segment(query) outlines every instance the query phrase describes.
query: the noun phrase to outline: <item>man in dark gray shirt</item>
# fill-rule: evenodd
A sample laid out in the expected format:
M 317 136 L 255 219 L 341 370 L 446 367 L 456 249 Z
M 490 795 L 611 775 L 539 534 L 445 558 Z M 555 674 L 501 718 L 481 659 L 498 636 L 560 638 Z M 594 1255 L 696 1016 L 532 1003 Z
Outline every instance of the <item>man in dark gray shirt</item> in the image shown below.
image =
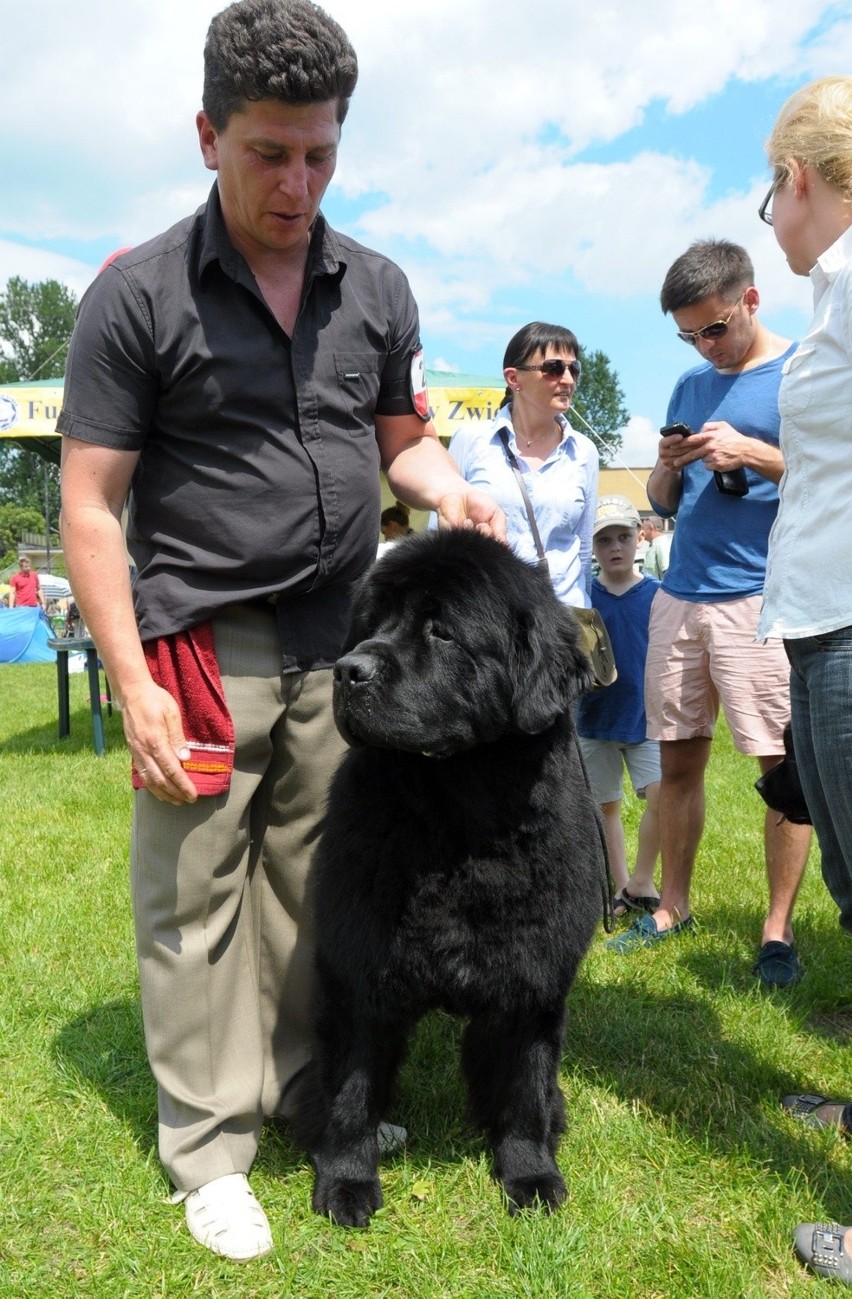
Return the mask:
M 303 893 L 327 786 L 342 749 L 331 716 L 329 666 L 340 652 L 352 585 L 376 556 L 380 463 L 396 496 L 421 509 L 436 509 L 442 523 L 503 533 L 504 519 L 492 501 L 462 481 L 427 421 L 416 305 L 398 267 L 327 227 L 318 207 L 334 171 L 340 130 L 358 74 L 355 54 L 341 28 L 308 0 L 241 0 L 213 19 L 205 48 L 204 106 L 197 119 L 202 156 L 218 179 L 205 208 L 157 238 L 111 262 L 81 303 L 69 359 L 63 413 L 63 540 L 74 593 L 119 698 L 135 776 L 132 886 L 147 1052 L 158 1084 L 160 1152 L 197 1241 L 229 1258 L 255 1258 L 272 1248 L 268 1223 L 247 1182 L 265 1116 L 287 1113 L 291 1083 L 307 1062 L 311 946 Z M 119 517 L 130 490 L 128 544 L 138 575 L 132 596 Z

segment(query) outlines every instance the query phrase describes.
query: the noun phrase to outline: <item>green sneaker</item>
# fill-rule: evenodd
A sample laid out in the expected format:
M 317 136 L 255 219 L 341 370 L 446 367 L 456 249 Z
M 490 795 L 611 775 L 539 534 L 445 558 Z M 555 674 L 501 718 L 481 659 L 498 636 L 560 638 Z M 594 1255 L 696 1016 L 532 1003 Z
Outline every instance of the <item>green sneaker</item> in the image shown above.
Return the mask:
M 693 931 L 695 922 L 691 915 L 662 931 L 658 930 L 653 915 L 643 914 L 635 919 L 629 928 L 619 935 L 605 942 L 605 948 L 621 953 L 629 953 L 641 947 L 649 947 L 680 934 Z

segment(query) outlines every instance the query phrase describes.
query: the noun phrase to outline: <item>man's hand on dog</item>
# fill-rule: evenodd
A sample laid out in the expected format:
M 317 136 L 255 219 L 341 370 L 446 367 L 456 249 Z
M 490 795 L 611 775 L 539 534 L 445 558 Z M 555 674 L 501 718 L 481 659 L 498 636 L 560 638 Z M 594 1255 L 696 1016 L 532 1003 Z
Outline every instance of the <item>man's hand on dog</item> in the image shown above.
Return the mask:
M 473 529 L 502 541 L 506 539 L 507 522 L 505 514 L 489 495 L 476 489 L 471 489 L 465 492 L 447 494 L 440 499 L 437 510 L 438 524 L 440 528 L 462 528 Z

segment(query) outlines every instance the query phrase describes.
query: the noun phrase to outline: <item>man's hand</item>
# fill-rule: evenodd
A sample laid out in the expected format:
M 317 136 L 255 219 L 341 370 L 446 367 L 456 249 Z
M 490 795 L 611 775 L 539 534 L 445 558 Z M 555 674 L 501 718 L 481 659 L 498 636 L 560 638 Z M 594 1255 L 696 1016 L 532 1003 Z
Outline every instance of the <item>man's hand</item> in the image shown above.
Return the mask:
M 665 467 L 674 472 L 681 471 L 684 465 L 701 460 L 709 470 L 728 470 L 741 467 L 744 463 L 746 450 L 754 440 L 745 437 L 723 420 L 705 423 L 700 430 L 685 437 L 674 435 L 660 440 L 659 457 Z
M 502 541 L 506 538 L 507 521 L 503 512 L 490 496 L 477 489 L 470 489 L 457 493 L 450 493 L 441 497 L 437 509 L 438 524 L 440 528 L 462 528 L 473 529 Z
M 743 467 L 746 461 L 746 454 L 754 439 L 747 438 L 723 420 L 705 423 L 696 437 L 702 449 L 701 458 L 708 469 L 716 471 L 725 471 Z
M 122 698 L 121 704 L 124 729 L 135 767 L 146 789 L 158 799 L 173 804 L 194 803 L 198 796 L 195 787 L 180 763 L 190 757 L 190 750 L 186 745 L 180 711 L 171 695 L 152 681 Z

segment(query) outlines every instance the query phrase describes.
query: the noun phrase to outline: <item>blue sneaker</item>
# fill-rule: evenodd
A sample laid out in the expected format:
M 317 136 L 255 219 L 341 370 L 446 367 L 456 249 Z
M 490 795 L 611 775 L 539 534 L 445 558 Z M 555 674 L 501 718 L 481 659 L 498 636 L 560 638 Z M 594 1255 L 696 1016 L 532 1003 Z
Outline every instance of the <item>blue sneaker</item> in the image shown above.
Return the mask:
M 641 947 L 649 947 L 683 933 L 694 931 L 694 920 L 691 915 L 662 931 L 658 930 L 653 915 L 643 914 L 635 919 L 629 928 L 621 934 L 605 943 L 605 948 L 621 953 L 629 953 Z

